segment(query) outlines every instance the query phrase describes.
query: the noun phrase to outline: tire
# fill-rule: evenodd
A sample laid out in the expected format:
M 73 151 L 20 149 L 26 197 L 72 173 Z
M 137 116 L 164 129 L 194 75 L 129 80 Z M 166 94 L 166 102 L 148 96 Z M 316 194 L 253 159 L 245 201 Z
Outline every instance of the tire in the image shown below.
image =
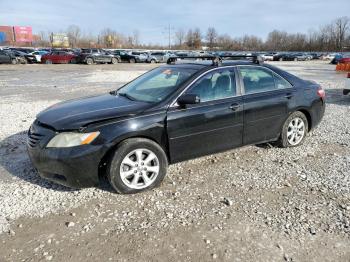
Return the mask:
M 136 63 L 136 60 L 134 58 L 130 58 L 132 59 L 129 59 L 129 63 Z
M 294 61 L 298 61 L 298 58 L 294 58 Z
M 280 140 L 279 141 L 279 145 L 284 148 L 291 147 L 299 146 L 303 143 L 308 132 L 308 121 L 306 117 L 302 112 L 298 111 L 296 111 L 289 116 L 285 122 L 282 128 Z
M 154 63 L 155 63 L 157 62 L 153 59 L 149 62 L 153 64 Z
M 166 155 L 162 148 L 156 143 L 150 140 L 142 138 L 132 138 L 124 141 L 119 144 L 107 167 L 107 176 L 110 183 L 114 190 L 119 193 L 126 194 L 138 193 L 147 190 L 151 189 L 160 185 L 165 176 L 167 171 L 168 163 Z M 151 157 L 151 161 L 147 161 L 147 157 Z M 137 154 L 139 155 L 141 160 L 138 160 Z M 146 172 L 145 169 L 149 169 Z M 149 163 L 144 162 L 145 160 Z
M 51 60 L 47 60 L 46 59 L 45 64 L 52 64 L 52 61 Z
M 114 58 L 112 58 L 111 61 L 112 64 L 117 64 L 118 63 L 118 59 Z
M 78 61 L 74 58 L 73 57 L 70 61 L 70 64 L 76 64 L 77 62 Z
M 283 61 L 283 58 L 279 58 L 279 61 Z
M 11 59 L 11 64 L 15 65 L 16 63 L 17 65 L 17 60 L 15 59 Z
M 86 61 L 87 66 L 88 65 L 92 65 L 94 62 L 92 58 L 87 58 Z

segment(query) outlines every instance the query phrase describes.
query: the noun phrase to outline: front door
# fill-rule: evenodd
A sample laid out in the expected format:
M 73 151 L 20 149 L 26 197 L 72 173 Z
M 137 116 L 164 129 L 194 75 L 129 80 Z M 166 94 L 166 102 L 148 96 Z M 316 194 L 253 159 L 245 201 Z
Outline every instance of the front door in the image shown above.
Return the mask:
M 243 105 L 236 80 L 234 66 L 226 69 L 217 69 L 208 73 L 195 82 L 185 93 L 194 94 L 198 95 L 202 99 L 200 103 L 186 106 L 186 108 L 182 108 L 177 105 L 170 107 L 167 114 L 167 129 L 168 133 L 170 154 L 172 163 L 229 149 L 242 145 L 243 121 Z

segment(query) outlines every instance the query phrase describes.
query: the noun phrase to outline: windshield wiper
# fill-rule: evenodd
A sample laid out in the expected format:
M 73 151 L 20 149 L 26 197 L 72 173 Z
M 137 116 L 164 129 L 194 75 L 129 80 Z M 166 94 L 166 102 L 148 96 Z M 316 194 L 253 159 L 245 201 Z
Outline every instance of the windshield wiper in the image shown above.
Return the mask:
M 126 93 L 122 93 L 118 92 L 117 95 L 122 96 L 128 98 L 128 99 L 133 101 L 137 101 L 135 98 Z

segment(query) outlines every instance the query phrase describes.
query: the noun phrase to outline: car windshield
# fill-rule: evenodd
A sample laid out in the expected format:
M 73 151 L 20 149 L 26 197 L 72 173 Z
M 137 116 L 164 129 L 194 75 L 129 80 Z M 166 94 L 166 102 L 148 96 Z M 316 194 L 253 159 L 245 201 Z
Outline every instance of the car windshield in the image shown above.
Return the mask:
M 171 94 L 176 91 L 179 86 L 185 81 L 191 77 L 197 70 L 193 69 L 184 68 L 176 67 L 160 67 L 148 72 L 131 82 L 127 84 L 118 90 L 117 94 L 128 98 L 132 100 L 138 101 L 149 102 L 153 103 L 162 101 L 166 98 Z

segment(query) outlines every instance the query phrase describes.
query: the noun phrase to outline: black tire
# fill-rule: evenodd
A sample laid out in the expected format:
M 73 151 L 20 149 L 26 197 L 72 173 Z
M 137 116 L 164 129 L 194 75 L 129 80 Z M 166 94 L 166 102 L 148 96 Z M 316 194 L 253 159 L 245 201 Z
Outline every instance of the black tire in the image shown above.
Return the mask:
M 87 66 L 88 65 L 92 65 L 94 62 L 92 58 L 87 58 L 86 61 Z
M 51 60 L 47 60 L 46 59 L 45 64 L 52 64 L 52 61 Z
M 125 140 L 119 144 L 107 167 L 107 176 L 110 183 L 114 190 L 119 193 L 124 194 L 129 194 L 138 193 L 147 190 L 149 190 L 160 185 L 165 176 L 167 171 L 168 163 L 167 157 L 163 149 L 156 143 L 148 139 L 140 138 L 132 138 Z M 159 172 L 152 184 L 144 188 L 140 189 L 131 188 L 125 184 L 122 180 L 120 173 L 120 168 L 123 161 L 126 156 L 132 151 L 140 148 L 152 151 L 156 155 L 158 159 L 159 165 Z
M 134 58 L 130 58 L 132 59 L 129 59 L 129 63 L 136 63 L 136 60 Z
M 77 63 L 77 59 L 73 58 L 70 60 L 70 64 L 76 64 Z
M 111 61 L 112 64 L 117 64 L 118 63 L 118 59 L 116 58 L 112 58 Z
M 153 59 L 149 62 L 153 64 L 154 63 L 155 63 L 157 62 Z
M 16 63 L 17 65 L 17 60 L 15 59 L 11 59 L 11 64 L 15 65 Z
M 308 121 L 306 117 L 302 112 L 298 111 L 297 111 L 293 113 L 286 119 L 286 120 L 282 128 L 280 138 L 278 142 L 279 146 L 285 148 L 289 147 L 293 147 L 301 145 L 304 141 L 306 136 L 307 136 L 309 126 Z M 300 119 L 303 121 L 304 125 L 304 129 L 303 131 L 304 133 L 302 138 L 301 141 L 296 144 L 291 144 L 289 140 L 288 139 L 288 135 L 287 135 L 289 128 L 289 124 L 295 119 Z

